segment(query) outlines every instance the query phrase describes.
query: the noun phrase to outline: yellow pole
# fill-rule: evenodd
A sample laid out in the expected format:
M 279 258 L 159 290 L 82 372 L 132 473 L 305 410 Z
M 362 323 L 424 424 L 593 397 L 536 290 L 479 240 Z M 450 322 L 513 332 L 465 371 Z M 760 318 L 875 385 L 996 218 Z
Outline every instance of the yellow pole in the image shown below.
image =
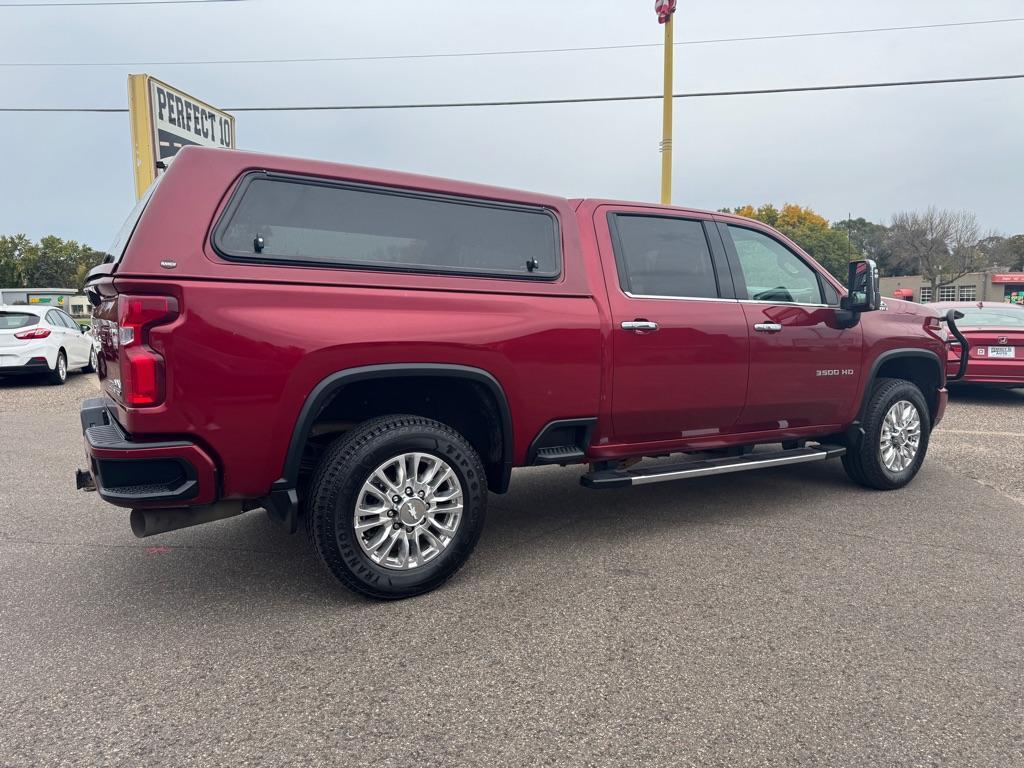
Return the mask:
M 661 143 L 662 162 L 661 175 L 661 204 L 671 205 L 672 197 L 672 117 L 673 101 L 672 97 L 673 87 L 673 20 L 674 14 L 670 14 L 665 26 L 664 61 L 663 129 L 663 137 Z
M 136 199 L 140 199 L 156 177 L 155 158 L 149 100 L 149 76 L 142 74 L 130 74 L 128 80 L 129 111 L 132 147 L 132 161 L 135 181 Z

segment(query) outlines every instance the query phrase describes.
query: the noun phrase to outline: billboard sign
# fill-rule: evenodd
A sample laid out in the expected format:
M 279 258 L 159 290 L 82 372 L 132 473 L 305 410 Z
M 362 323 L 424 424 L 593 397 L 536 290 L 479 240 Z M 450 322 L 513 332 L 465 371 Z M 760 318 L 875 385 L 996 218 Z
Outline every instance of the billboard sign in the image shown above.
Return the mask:
M 160 172 L 182 147 L 189 145 L 229 148 L 235 148 L 235 117 L 148 75 L 129 75 L 129 107 L 132 131 L 133 154 L 137 199 L 141 196 Z

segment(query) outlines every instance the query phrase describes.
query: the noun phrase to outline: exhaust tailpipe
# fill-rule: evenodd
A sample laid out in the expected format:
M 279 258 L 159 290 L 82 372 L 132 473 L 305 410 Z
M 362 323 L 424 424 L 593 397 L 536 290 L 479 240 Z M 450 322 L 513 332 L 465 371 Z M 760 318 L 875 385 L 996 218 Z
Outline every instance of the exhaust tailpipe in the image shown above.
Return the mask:
M 131 529 L 136 537 L 143 538 L 180 529 L 231 517 L 241 514 L 244 510 L 242 501 L 224 501 L 209 505 L 190 507 L 141 509 L 133 509 L 130 518 Z

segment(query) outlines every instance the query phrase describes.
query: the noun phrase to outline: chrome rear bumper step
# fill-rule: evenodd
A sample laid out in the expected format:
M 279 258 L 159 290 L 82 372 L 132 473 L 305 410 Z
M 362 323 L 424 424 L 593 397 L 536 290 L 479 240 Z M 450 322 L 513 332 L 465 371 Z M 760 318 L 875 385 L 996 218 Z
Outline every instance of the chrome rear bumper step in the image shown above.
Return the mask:
M 819 445 L 812 447 L 805 447 L 747 454 L 742 456 L 697 460 L 689 460 L 670 465 L 624 470 L 620 469 L 600 470 L 584 474 L 579 481 L 585 487 L 599 489 L 633 486 L 699 477 L 732 473 L 819 461 L 840 457 L 846 453 L 846 447 L 837 445 Z

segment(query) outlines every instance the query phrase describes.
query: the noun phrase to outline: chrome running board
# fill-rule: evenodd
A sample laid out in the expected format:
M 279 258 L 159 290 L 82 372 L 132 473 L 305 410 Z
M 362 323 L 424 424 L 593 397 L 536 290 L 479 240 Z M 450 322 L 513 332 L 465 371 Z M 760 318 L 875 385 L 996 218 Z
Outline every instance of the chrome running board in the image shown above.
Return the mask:
M 846 447 L 837 445 L 819 445 L 814 447 L 803 447 L 719 458 L 683 461 L 675 464 L 625 470 L 621 469 L 600 470 L 584 474 L 579 482 L 585 487 L 599 489 L 632 486 L 762 469 L 820 461 L 840 457 L 846 453 Z

